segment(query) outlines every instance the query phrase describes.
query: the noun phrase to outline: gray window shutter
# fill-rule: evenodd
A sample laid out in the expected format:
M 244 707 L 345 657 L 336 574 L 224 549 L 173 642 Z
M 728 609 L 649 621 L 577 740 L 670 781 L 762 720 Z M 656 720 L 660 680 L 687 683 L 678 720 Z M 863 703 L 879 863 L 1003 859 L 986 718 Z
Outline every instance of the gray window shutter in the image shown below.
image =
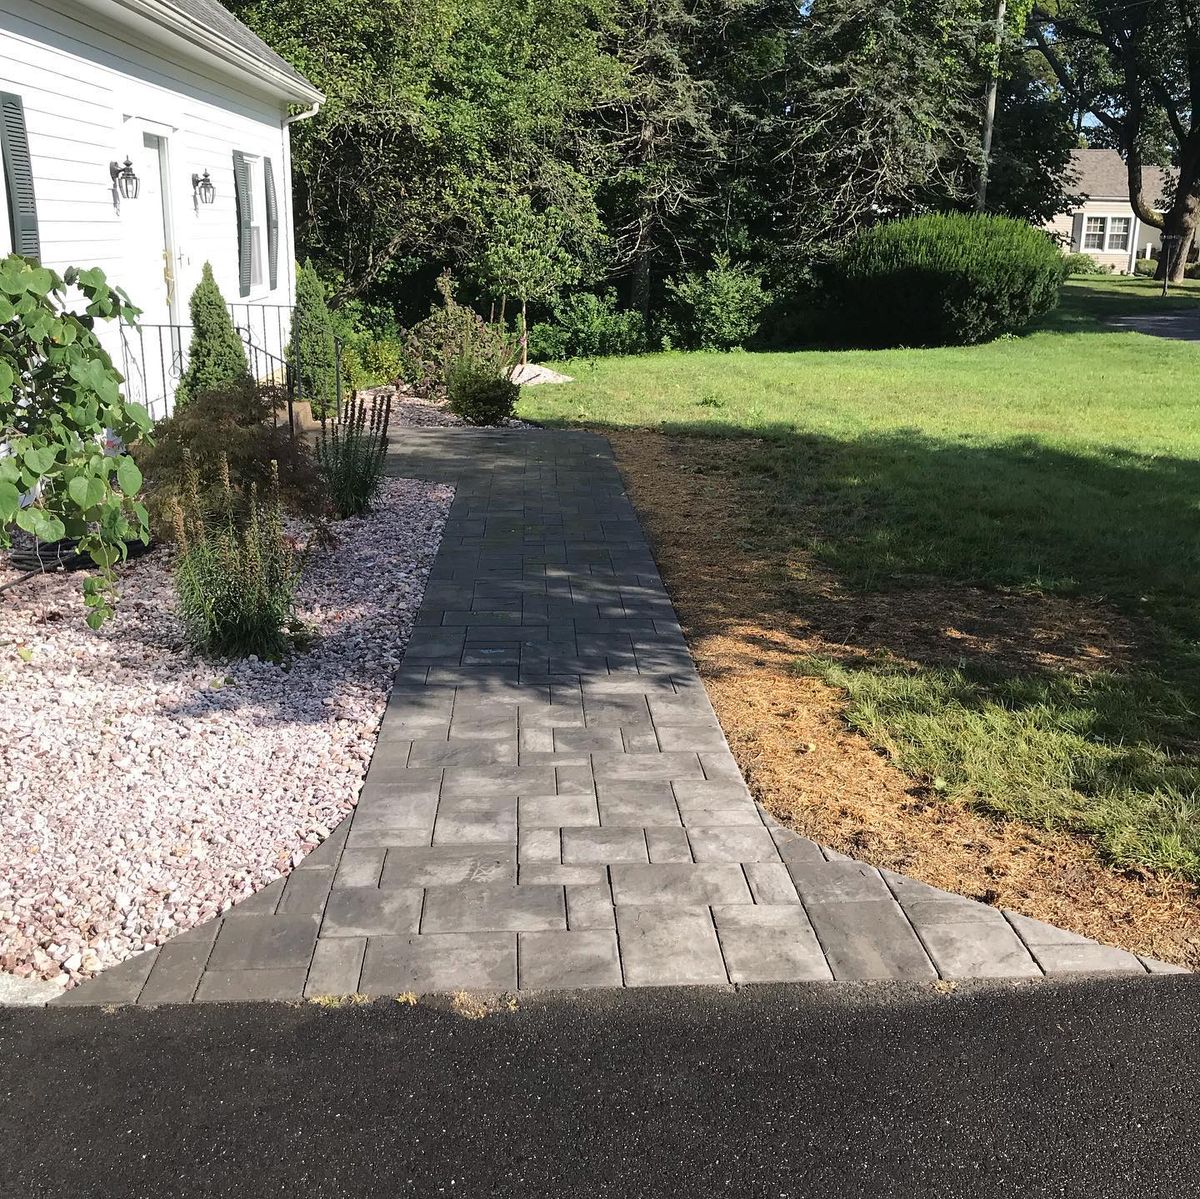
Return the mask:
M 251 199 L 249 183 L 249 168 L 244 153 L 233 151 L 233 159 L 237 220 L 239 263 L 239 294 L 243 297 L 250 295 L 252 267 L 251 258 L 252 253 L 251 234 Z
M 16 95 L 0 91 L 0 140 L 14 253 L 40 260 L 40 242 L 32 170 L 22 100 Z
M 274 182 L 272 161 L 269 157 L 263 159 L 268 242 L 269 285 L 272 291 L 277 287 L 278 269 L 278 249 L 279 231 L 278 208 Z

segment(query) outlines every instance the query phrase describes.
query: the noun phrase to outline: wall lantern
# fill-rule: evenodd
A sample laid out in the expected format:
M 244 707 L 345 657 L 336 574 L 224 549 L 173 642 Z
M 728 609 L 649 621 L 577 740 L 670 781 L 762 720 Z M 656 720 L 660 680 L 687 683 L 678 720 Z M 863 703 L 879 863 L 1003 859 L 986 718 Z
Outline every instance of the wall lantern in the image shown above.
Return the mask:
M 137 199 L 140 189 L 140 180 L 133 169 L 131 159 L 127 156 L 122 167 L 116 160 L 110 162 L 110 174 L 121 199 Z
M 207 169 L 200 175 L 193 173 L 191 177 L 195 201 L 199 204 L 210 205 L 215 201 L 215 189 Z

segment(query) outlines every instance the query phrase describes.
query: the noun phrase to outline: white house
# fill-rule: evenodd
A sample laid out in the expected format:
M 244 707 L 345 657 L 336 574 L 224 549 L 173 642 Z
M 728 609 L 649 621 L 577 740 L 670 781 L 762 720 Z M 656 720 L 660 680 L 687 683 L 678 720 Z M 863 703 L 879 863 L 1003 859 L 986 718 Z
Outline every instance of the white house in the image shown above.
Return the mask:
M 1081 149 L 1073 151 L 1069 186 L 1072 191 L 1083 196 L 1083 204 L 1053 220 L 1048 227 L 1061 241 L 1066 251 L 1087 253 L 1102 265 L 1110 266 L 1119 273 L 1132 273 L 1136 257 L 1157 256 L 1161 241 L 1161 231 L 1142 222 L 1131 207 L 1127 167 L 1119 153 L 1112 149 Z M 1161 212 L 1167 174 L 1158 167 L 1144 167 L 1143 172 L 1143 195 L 1152 209 Z
M 5 187 L 0 190 L 0 254 L 16 249 L 61 272 L 66 266 L 100 266 L 143 311 L 140 332 L 106 330 L 107 349 L 126 374 L 130 393 L 161 416 L 170 402 L 187 346 L 188 299 L 207 260 L 264 375 L 283 352 L 294 298 L 294 260 L 289 125 L 316 112 L 323 94 L 214 0 L 0 0 L 0 133 Z

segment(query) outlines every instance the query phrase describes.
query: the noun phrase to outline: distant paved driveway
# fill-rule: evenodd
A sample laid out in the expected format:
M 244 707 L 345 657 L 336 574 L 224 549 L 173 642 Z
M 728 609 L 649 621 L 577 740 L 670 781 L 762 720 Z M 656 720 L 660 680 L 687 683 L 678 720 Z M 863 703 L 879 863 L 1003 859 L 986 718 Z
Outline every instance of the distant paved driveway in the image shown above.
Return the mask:
M 1176 312 L 1146 315 L 1142 314 L 1109 318 L 1109 324 L 1118 329 L 1138 332 L 1169 339 L 1189 341 L 1200 341 L 1200 308 L 1194 311 Z

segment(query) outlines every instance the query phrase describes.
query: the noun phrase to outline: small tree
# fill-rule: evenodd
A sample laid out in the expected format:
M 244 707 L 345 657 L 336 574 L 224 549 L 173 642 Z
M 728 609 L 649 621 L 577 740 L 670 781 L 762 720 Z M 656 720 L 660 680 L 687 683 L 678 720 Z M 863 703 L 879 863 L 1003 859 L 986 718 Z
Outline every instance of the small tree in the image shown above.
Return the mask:
M 123 292 L 110 286 L 101 270 L 69 268 L 63 276 L 13 254 L 0 262 L 0 545 L 10 546 L 12 529 L 19 528 L 44 543 L 70 536 L 101 570 L 83 584 L 90 626 L 96 628 L 111 614 L 114 594 L 113 565 L 124 556 L 130 539 L 148 540 L 147 512 L 137 498 L 143 485 L 140 471 L 124 447 L 146 434 L 152 422 L 143 407 L 125 402 L 120 389 L 122 378 L 93 331 L 97 320 L 118 320 L 132 325 L 138 311 Z M 82 312 L 68 306 L 67 292 L 75 288 L 85 301 Z
M 308 260 L 297 267 L 294 321 L 289 354 L 297 359 L 295 365 L 299 373 L 302 399 L 310 400 L 315 414 L 320 415 L 336 405 L 335 335 L 322 281 Z
M 251 382 L 244 347 L 233 325 L 226 303 L 213 275 L 211 265 L 205 262 L 201 278 L 188 304 L 193 331 L 188 356 L 188 363 L 176 391 L 176 405 L 181 406 L 197 395 Z
M 526 195 L 496 199 L 489 212 L 489 230 L 476 271 L 497 297 L 515 297 L 520 302 L 521 364 L 527 363 L 527 307 L 529 302 L 548 302 L 565 286 L 579 281 L 582 273 L 579 257 L 568 244 L 570 229 L 565 214 L 554 207 L 538 213 Z

